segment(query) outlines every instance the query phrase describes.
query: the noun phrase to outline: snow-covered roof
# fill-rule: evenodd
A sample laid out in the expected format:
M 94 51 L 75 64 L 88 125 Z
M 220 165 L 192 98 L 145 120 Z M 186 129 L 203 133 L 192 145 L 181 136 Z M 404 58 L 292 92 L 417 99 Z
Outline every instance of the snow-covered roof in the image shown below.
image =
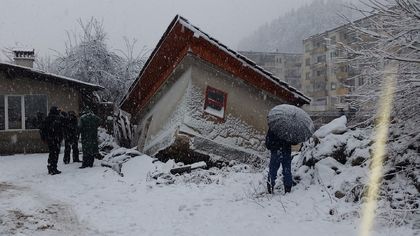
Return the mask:
M 310 104 L 311 99 L 295 88 L 291 86 L 287 83 L 281 80 L 270 72 L 255 63 L 255 62 L 241 54 L 231 49 L 206 33 L 197 27 L 191 24 L 188 20 L 181 16 L 177 15 L 179 22 L 186 27 L 194 32 L 194 36 L 196 37 L 200 36 L 206 38 L 207 40 L 238 59 L 241 60 L 244 65 L 248 65 L 251 68 L 267 77 L 267 79 L 271 80 L 277 84 L 286 88 L 295 94 L 295 97 L 299 97 L 305 100 Z
M 0 70 L 6 71 L 6 73 L 16 72 L 19 73 L 35 74 L 38 76 L 34 77 L 29 76 L 29 78 L 42 79 L 47 80 L 53 82 L 66 82 L 72 85 L 79 87 L 87 88 L 95 90 L 101 90 L 105 88 L 102 86 L 86 82 L 71 78 L 63 76 L 45 72 L 44 71 L 28 67 L 7 63 L 0 63 Z
M 173 20 L 161 38 L 142 69 L 139 75 L 132 85 L 120 104 L 121 108 L 135 112 L 135 110 L 141 109 L 154 95 L 168 77 L 168 71 L 173 70 L 187 54 L 191 54 L 199 57 L 199 58 L 225 70 L 229 73 L 252 84 L 257 87 L 285 100 L 287 102 L 299 106 L 310 103 L 311 99 L 296 89 L 261 67 L 251 60 L 226 46 L 188 22 L 185 18 L 177 15 Z
M 13 46 L 12 51 L 27 52 L 34 52 L 35 50 L 34 48 L 28 47 L 14 47 Z

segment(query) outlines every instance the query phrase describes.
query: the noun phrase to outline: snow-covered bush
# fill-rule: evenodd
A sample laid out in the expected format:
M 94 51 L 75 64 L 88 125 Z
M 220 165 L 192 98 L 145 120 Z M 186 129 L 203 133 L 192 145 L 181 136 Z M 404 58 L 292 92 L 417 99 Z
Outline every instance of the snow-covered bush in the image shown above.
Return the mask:
M 320 184 L 337 199 L 342 199 L 347 202 L 352 202 L 360 205 L 364 200 L 369 174 L 373 144 L 372 135 L 373 127 L 360 128 L 349 130 L 341 134 L 335 133 L 336 127 L 345 128 L 340 118 L 320 128 L 318 134 L 320 138 L 314 138 L 304 143 L 297 163 L 297 169 L 294 175 L 295 181 L 302 185 L 309 187 L 314 184 Z M 402 224 L 411 222 L 418 213 L 420 204 L 419 173 L 420 162 L 417 151 L 403 148 L 407 145 L 394 137 L 401 137 L 399 132 L 392 132 L 387 147 L 389 151 L 384 162 L 384 175 L 382 179 L 378 201 L 377 215 L 388 223 Z M 414 137 L 408 136 L 402 138 L 408 141 Z M 410 145 L 418 147 L 418 140 Z M 400 154 L 391 150 L 401 150 Z

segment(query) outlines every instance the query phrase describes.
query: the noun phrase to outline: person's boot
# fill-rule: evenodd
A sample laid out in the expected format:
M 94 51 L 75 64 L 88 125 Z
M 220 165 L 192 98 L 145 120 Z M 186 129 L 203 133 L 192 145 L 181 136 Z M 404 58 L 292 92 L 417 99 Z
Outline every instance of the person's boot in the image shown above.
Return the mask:
M 56 169 L 49 169 L 48 172 L 49 175 L 54 175 L 59 174 L 62 172 Z
M 53 175 L 54 173 L 54 168 L 48 165 L 47 167 L 49 176 L 50 175 Z
M 290 193 L 291 191 L 291 186 L 284 186 L 285 193 Z

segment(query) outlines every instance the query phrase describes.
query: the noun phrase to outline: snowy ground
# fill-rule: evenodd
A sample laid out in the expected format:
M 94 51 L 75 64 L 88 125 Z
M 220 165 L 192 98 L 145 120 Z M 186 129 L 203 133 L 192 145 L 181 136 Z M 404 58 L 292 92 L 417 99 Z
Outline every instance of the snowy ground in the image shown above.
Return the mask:
M 358 235 L 358 216 L 338 217 L 340 212 L 350 212 L 351 204 L 343 202 L 337 209 L 337 201 L 320 187 L 315 186 L 308 189 L 298 186 L 288 195 L 280 194 L 280 188 L 274 196 L 264 194 L 264 174 L 253 170 L 243 165 L 238 165 L 222 170 L 199 170 L 183 176 L 174 177 L 172 184 L 158 184 L 158 180 L 149 177 L 156 166 L 150 157 L 144 156 L 132 159 L 124 165 L 123 170 L 126 174 L 123 178 L 109 168 L 100 167 L 97 160 L 94 168 L 78 169 L 80 164 L 63 165 L 60 154 L 59 169 L 64 173 L 54 176 L 47 175 L 46 168 L 47 154 L 0 156 L 0 235 L 293 235 L 297 236 L 334 235 Z M 373 235 L 414 235 L 410 226 L 389 228 L 378 225 Z

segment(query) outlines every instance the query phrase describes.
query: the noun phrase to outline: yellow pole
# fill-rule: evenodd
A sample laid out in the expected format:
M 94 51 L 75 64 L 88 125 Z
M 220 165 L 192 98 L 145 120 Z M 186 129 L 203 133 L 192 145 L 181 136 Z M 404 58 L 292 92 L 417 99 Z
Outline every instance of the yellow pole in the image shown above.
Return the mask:
M 382 174 L 383 158 L 386 153 L 386 145 L 388 137 L 388 132 L 395 88 L 396 80 L 397 64 L 391 64 L 385 67 L 384 85 L 383 83 L 382 93 L 378 102 L 379 108 L 377 112 L 377 119 L 375 129 L 375 142 L 373 148 L 373 154 L 370 169 L 370 175 L 368 185 L 368 189 L 365 203 L 364 203 L 362 211 L 362 219 L 360 229 L 360 236 L 369 236 L 372 228 L 375 216 L 375 212 L 377 205 L 377 200 Z

